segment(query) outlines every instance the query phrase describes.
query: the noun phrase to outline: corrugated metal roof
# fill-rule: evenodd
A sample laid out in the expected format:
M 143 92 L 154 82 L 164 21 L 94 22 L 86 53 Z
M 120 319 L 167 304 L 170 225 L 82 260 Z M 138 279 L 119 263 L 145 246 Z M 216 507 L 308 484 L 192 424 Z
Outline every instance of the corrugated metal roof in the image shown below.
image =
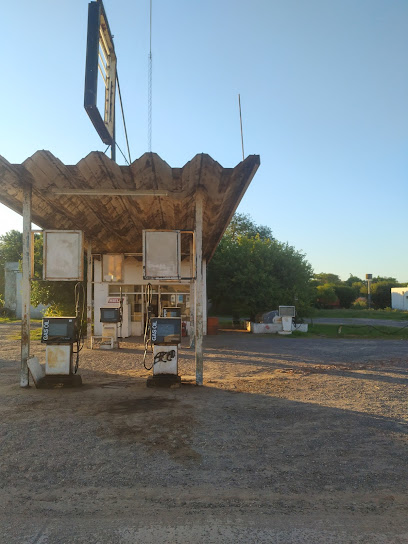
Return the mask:
M 86 240 L 92 240 L 92 250 L 97 253 L 114 252 L 138 253 L 142 251 L 142 241 L 141 230 L 146 229 L 168 229 L 193 230 L 195 222 L 195 201 L 198 191 L 204 196 L 203 258 L 210 259 L 224 231 L 260 164 L 259 155 L 250 156 L 233 168 L 224 168 L 207 154 L 199 154 L 181 168 L 172 168 L 155 153 L 146 153 L 129 166 L 119 166 L 101 152 L 92 152 L 76 165 L 65 165 L 48 151 L 38 151 L 21 164 L 11 164 L 0 156 L 0 202 L 22 215 L 23 184 L 27 183 L 32 185 L 32 221 L 44 229 L 71 229 L 84 231 Z M 141 196 L 137 192 L 144 191 L 166 191 L 166 196 L 149 195 Z M 79 190 L 82 194 L 57 194 L 63 191 Z M 87 189 L 91 194 L 83 194 Z

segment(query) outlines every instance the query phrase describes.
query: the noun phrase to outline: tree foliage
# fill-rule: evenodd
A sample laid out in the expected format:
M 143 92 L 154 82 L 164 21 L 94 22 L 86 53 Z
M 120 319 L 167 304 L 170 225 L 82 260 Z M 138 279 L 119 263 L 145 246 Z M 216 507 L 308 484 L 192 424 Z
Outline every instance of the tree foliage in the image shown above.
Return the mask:
M 300 314 L 309 306 L 311 294 L 309 281 L 312 274 L 312 270 L 304 255 L 296 251 L 293 247 L 275 240 L 269 228 L 255 225 L 248 216 L 237 215 L 232 221 L 225 233 L 208 267 L 207 278 L 207 290 L 208 296 L 217 311 L 236 316 L 246 316 L 253 320 L 256 314 L 277 308 L 280 305 L 296 305 Z
M 22 233 L 16 230 L 11 230 L 5 234 L 0 237 L 0 266 L 4 268 L 4 265 L 8 262 L 20 262 L 22 255 Z
M 32 282 L 31 287 L 31 303 L 35 306 L 42 304 L 50 307 L 46 310 L 46 315 L 63 316 L 71 316 L 75 315 L 75 286 L 76 282 L 68 281 L 59 282 L 55 281 L 49 282 L 40 280 Z
M 335 284 L 325 283 L 326 284 L 316 286 L 316 306 L 322 308 L 331 307 L 338 302 L 338 298 L 335 289 Z
M 362 283 L 362 279 L 358 277 L 353 275 L 350 273 L 349 277 L 344 283 L 351 287 L 356 283 Z
M 232 240 L 238 240 L 238 238 L 244 236 L 250 238 L 254 238 L 258 235 L 261 240 L 273 240 L 273 235 L 272 231 L 269 227 L 261 225 L 256 225 L 252 220 L 248 214 L 244 214 L 236 213 L 233 217 L 225 232 L 224 236 Z
M 335 293 L 338 298 L 339 302 L 341 308 L 350 308 L 355 300 L 358 296 L 355 289 L 349 285 L 343 284 L 335 285 L 334 288 Z
M 372 284 L 370 289 L 371 293 L 371 298 L 373 305 L 376 309 L 381 309 L 391 307 L 391 288 L 399 286 L 399 283 L 395 281 L 395 278 L 389 278 L 394 281 L 384 280 L 386 281 L 379 281 Z
M 331 273 L 320 273 L 318 274 L 314 274 L 312 279 L 316 280 L 317 285 L 336 284 L 341 284 L 341 280 L 339 276 L 335 274 Z
M 34 262 L 35 280 L 31 282 L 31 303 L 35 306 L 42 304 L 51 307 L 46 311 L 51 315 L 74 315 L 75 310 L 74 289 L 76 282 L 46 282 L 42 280 L 42 255 L 43 241 L 42 234 L 36 234 L 34 238 Z M 15 230 L 11 230 L 0 237 L 0 299 L 4 292 L 4 267 L 7 262 L 21 262 L 22 258 L 23 244 L 23 236 L 21 232 Z
M 17 262 L 21 261 L 22 255 L 22 233 L 16 230 L 11 230 L 0 237 L 0 298 L 4 298 L 5 288 L 5 264 L 8 262 Z
M 40 234 L 35 237 L 35 254 L 34 258 L 35 264 L 35 275 L 37 279 L 31 283 L 31 303 L 35 306 L 42 304 L 50 307 L 46 310 L 46 315 L 63 316 L 71 316 L 75 315 L 75 286 L 77 282 L 73 281 L 42 281 L 43 251 L 43 236 Z

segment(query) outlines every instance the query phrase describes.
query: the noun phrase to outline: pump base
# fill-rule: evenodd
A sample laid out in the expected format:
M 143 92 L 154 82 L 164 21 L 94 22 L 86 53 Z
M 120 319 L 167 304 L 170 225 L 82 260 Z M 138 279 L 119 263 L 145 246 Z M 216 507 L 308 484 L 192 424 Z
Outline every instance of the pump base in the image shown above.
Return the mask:
M 68 375 L 47 375 L 40 379 L 36 384 L 36 388 L 53 388 L 57 386 L 60 387 L 78 387 L 82 386 L 82 377 L 78 374 L 72 374 Z
M 173 374 L 158 374 L 151 376 L 147 379 L 146 383 L 147 387 L 152 387 L 173 388 L 179 388 L 181 384 L 181 377 L 177 375 Z

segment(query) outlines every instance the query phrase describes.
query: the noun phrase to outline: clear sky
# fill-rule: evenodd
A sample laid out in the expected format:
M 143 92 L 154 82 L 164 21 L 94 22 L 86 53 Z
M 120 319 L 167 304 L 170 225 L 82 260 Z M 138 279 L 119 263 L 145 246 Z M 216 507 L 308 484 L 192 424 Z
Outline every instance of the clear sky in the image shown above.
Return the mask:
M 153 0 L 153 150 L 174 167 L 181 167 L 197 153 L 207 152 L 224 167 L 233 167 L 242 160 L 237 93 L 242 102 L 245 154 L 260 154 L 262 163 L 238 210 L 250 214 L 256 223 L 270 226 L 276 238 L 305 253 L 315 272 L 332 272 L 346 279 L 350 273 L 362 277 L 367 273 L 408 281 L 407 221 L 408 203 L 408 1 L 402 0 Z M 75 164 L 92 150 L 106 151 L 83 108 L 83 96 L 88 2 L 84 0 L 24 0 L 2 3 L 0 39 L 2 60 L 0 155 L 12 163 L 20 163 L 39 149 L 47 149 L 66 164 Z M 147 151 L 147 77 L 149 42 L 149 0 L 104 0 L 104 4 L 115 41 L 120 82 L 133 161 Z M 22 226 L 21 218 L 0 206 L 0 234 Z M 119 110 L 116 131 L 121 150 L 126 148 Z M 125 163 L 118 152 L 118 163 Z

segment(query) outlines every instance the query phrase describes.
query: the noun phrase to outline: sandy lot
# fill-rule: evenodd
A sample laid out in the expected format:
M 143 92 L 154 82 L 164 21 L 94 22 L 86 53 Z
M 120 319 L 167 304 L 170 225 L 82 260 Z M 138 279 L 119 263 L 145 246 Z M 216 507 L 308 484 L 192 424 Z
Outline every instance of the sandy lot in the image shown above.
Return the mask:
M 408 543 L 408 473 L 407 424 L 408 342 L 396 341 L 310 339 L 255 336 L 244 333 L 227 333 L 205 338 L 204 387 L 194 386 L 194 354 L 185 346 L 181 349 L 180 371 L 184 384 L 177 390 L 146 389 L 147 372 L 142 365 L 142 344 L 125 341 L 120 350 L 114 352 L 83 350 L 79 368 L 85 385 L 79 389 L 36 390 L 19 388 L 19 342 L 9 337 L 18 331 L 18 325 L 0 325 L 0 367 L 1 452 L 0 461 L 0 542 L 9 544 L 70 543 L 296 543 Z M 31 352 L 44 360 L 44 347 L 34 341 Z

